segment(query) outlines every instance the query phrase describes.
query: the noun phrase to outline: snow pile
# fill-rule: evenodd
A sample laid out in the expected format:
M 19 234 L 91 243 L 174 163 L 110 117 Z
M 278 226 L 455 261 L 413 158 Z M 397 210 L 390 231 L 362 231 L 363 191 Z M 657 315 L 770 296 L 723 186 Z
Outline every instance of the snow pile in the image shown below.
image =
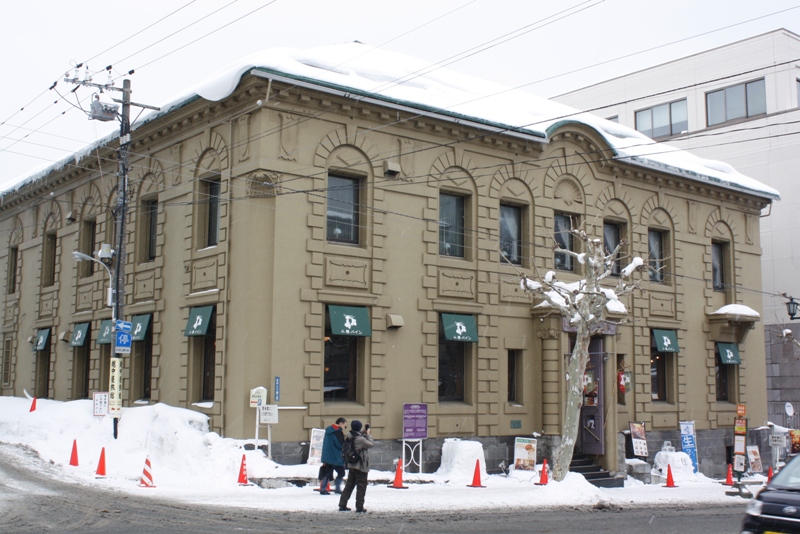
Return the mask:
M 243 446 L 254 441 L 225 438 L 208 431 L 208 418 L 196 412 L 161 404 L 123 408 L 118 439 L 113 438 L 111 417 L 92 415 L 93 403 L 87 400 L 63 402 L 37 398 L 37 409 L 30 413 L 30 399 L 2 396 L 0 400 L 0 454 L 11 457 L 20 468 L 35 470 L 69 483 L 197 504 L 318 513 L 329 513 L 336 510 L 338 498 L 322 497 L 313 490 L 319 467 L 309 465 L 281 465 L 267 459 L 260 450 L 244 451 Z M 440 469 L 435 473 L 417 473 L 415 468 L 405 470 L 403 480 L 410 489 L 401 498 L 387 486 L 394 478 L 395 472 L 370 470 L 367 506 L 371 511 L 393 513 L 436 510 L 503 509 L 514 507 L 592 506 L 601 501 L 625 506 L 684 503 L 729 503 L 724 486 L 695 477 L 698 482 L 679 492 L 664 490 L 658 485 L 646 486 L 629 478 L 624 489 L 598 489 L 576 473 L 569 473 L 563 481 L 537 487 L 538 475 L 530 471 L 512 472 L 510 476 L 487 475 L 483 448 L 478 441 L 447 439 L 443 447 Z M 238 485 L 238 472 L 244 455 L 250 481 L 268 480 L 275 489 Z M 155 488 L 140 488 L 138 483 L 148 456 Z M 107 477 L 99 480 L 95 476 L 100 453 L 104 447 Z M 480 461 L 482 489 L 467 487 L 473 480 L 476 459 Z M 73 442 L 77 443 L 79 466 L 69 466 Z M 23 450 L 6 444 L 21 444 L 37 452 L 43 463 Z M 311 485 L 299 487 L 287 483 L 289 479 L 310 481 Z
M 666 479 L 668 472 L 668 465 L 671 469 L 675 484 L 681 483 L 694 482 L 713 482 L 701 473 L 695 473 L 693 464 L 691 458 L 687 453 L 680 451 L 667 451 L 663 450 L 656 453 L 653 463 L 652 475 L 656 475 Z
M 741 304 L 730 304 L 724 306 L 712 313 L 712 315 L 733 315 L 745 317 L 760 318 L 760 314 L 756 311 L 749 307 Z

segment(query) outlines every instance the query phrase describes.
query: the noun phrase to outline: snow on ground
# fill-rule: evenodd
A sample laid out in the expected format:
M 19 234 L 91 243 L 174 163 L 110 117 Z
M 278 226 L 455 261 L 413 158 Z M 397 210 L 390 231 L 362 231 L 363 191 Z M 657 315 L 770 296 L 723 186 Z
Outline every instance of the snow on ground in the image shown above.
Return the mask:
M 31 400 L 15 397 L 0 397 L 0 442 L 26 445 L 48 463 L 47 474 L 67 482 L 193 503 L 288 511 L 329 512 L 336 509 L 338 496 L 320 496 L 312 486 L 266 489 L 257 485 L 239 486 L 238 477 L 243 454 L 249 479 L 316 479 L 319 467 L 309 465 L 280 465 L 267 459 L 260 450 L 243 451 L 243 443 L 254 441 L 225 438 L 209 432 L 206 415 L 162 404 L 123 408 L 118 440 L 113 440 L 112 421 L 110 416 L 94 417 L 92 400 L 81 400 L 66 402 L 37 399 L 36 411 L 30 412 Z M 509 476 L 486 474 L 480 446 L 476 441 L 446 440 L 441 468 L 433 474 L 404 473 L 407 490 L 388 489 L 387 483 L 394 480 L 395 472 L 371 470 L 370 481 L 383 481 L 368 488 L 366 505 L 372 511 L 411 511 L 594 505 L 600 502 L 627 507 L 636 506 L 654 507 L 682 503 L 688 505 L 745 503 L 740 498 L 725 496 L 726 485 L 683 469 L 676 469 L 673 475 L 677 488 L 650 485 L 628 478 L 625 488 L 602 489 L 592 486 L 579 474 L 570 473 L 564 481 L 538 486 L 539 474 L 528 471 L 512 471 Z M 155 488 L 140 487 L 139 483 L 148 456 Z M 471 488 L 476 456 L 481 458 L 481 482 L 486 488 Z M 102 448 L 105 448 L 106 478 L 98 479 L 96 473 Z M 21 451 L 17 453 L 20 466 L 41 469 Z M 77 444 L 79 466 L 69 466 L 74 440 Z

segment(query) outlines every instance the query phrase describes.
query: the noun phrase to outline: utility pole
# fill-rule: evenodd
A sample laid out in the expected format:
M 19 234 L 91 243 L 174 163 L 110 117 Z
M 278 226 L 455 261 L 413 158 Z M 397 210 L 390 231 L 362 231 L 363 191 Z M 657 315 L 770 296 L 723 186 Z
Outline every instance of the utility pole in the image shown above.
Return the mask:
M 120 119 L 120 130 L 118 156 L 119 167 L 118 174 L 117 206 L 115 211 L 116 233 L 116 251 L 112 251 L 116 256 L 113 281 L 113 291 L 114 297 L 112 314 L 113 322 L 112 329 L 114 333 L 110 383 L 115 385 L 115 397 L 108 400 L 118 408 L 113 417 L 113 437 L 117 440 L 121 406 L 122 385 L 121 381 L 122 353 L 130 353 L 130 337 L 126 351 L 118 345 L 116 330 L 118 321 L 124 321 L 124 301 L 126 246 L 126 221 L 128 182 L 128 170 L 129 148 L 131 141 L 130 105 L 157 111 L 161 108 L 131 102 L 131 83 L 129 79 L 123 80 L 123 89 L 115 88 L 111 76 L 111 66 L 105 67 L 109 77 L 108 83 L 104 84 L 93 83 L 86 66 L 86 75 L 82 81 L 78 79 L 78 70 L 83 65 L 78 65 L 75 70 L 75 76 L 71 79 L 65 77 L 65 81 L 83 86 L 94 87 L 102 91 L 122 91 L 122 100 L 112 99 L 122 105 L 121 114 L 116 112 L 117 106 L 106 104 L 99 101 L 99 94 L 91 104 L 90 119 L 108 121 L 116 118 Z M 131 328 L 129 322 L 126 328 Z

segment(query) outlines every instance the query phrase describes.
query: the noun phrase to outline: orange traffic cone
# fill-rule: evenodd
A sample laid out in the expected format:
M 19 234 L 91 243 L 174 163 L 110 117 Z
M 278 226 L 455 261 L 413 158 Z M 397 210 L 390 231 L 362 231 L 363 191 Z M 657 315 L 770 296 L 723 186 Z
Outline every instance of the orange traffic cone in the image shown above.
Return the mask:
M 767 481 L 768 485 L 769 484 L 773 476 L 773 468 L 770 466 L 768 470 Z
M 387 487 L 395 489 L 407 489 L 409 487 L 403 486 L 403 481 L 402 460 L 398 460 L 396 470 L 394 481 L 392 485 L 388 485 Z M 480 473 L 476 471 L 478 478 L 478 484 L 480 484 L 479 474 Z
M 677 487 L 674 483 L 673 477 L 670 464 L 668 464 L 667 481 L 666 485 L 664 487 L 670 488 L 674 488 Z
M 733 486 L 732 473 L 732 464 L 728 464 L 726 479 L 723 485 L 732 486 Z
M 151 464 L 148 456 L 147 455 L 143 471 L 143 473 L 138 486 L 145 487 L 155 487 L 151 471 Z
M 472 484 L 468 485 L 468 487 L 484 488 L 485 486 L 481 485 L 480 468 L 480 460 L 476 460 L 476 464 L 474 474 L 473 480 Z
M 240 469 L 238 480 L 238 484 L 243 485 L 249 485 L 247 474 L 246 463 L 245 455 L 243 453 Z
M 325 491 L 329 493 L 331 492 L 330 481 L 328 481 Z M 320 489 L 319 487 L 315 487 L 314 489 L 313 487 L 313 491 L 320 491 Z M 240 475 L 240 480 L 241 478 L 241 473 Z M 240 482 L 241 484 L 241 479 Z
M 36 397 L 33 397 L 29 412 L 34 412 L 36 409 Z
M 101 450 L 101 453 L 96 473 L 96 478 L 106 478 L 105 454 L 105 450 L 104 446 Z
M 74 439 L 73 444 L 72 451 L 69 465 L 72 466 L 78 466 L 79 464 L 78 458 L 77 443 Z
M 539 485 L 547 485 L 549 480 L 548 479 L 548 467 L 547 460 L 546 457 L 543 461 L 543 465 L 541 470 L 540 481 L 534 484 Z

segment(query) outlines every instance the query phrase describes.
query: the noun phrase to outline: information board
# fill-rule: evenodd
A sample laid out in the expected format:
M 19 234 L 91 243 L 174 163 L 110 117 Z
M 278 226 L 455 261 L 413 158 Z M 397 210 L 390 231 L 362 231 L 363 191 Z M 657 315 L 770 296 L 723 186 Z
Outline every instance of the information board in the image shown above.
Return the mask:
M 403 439 L 407 440 L 416 439 L 427 439 L 428 417 L 428 404 L 420 403 L 414 404 L 403 404 Z

